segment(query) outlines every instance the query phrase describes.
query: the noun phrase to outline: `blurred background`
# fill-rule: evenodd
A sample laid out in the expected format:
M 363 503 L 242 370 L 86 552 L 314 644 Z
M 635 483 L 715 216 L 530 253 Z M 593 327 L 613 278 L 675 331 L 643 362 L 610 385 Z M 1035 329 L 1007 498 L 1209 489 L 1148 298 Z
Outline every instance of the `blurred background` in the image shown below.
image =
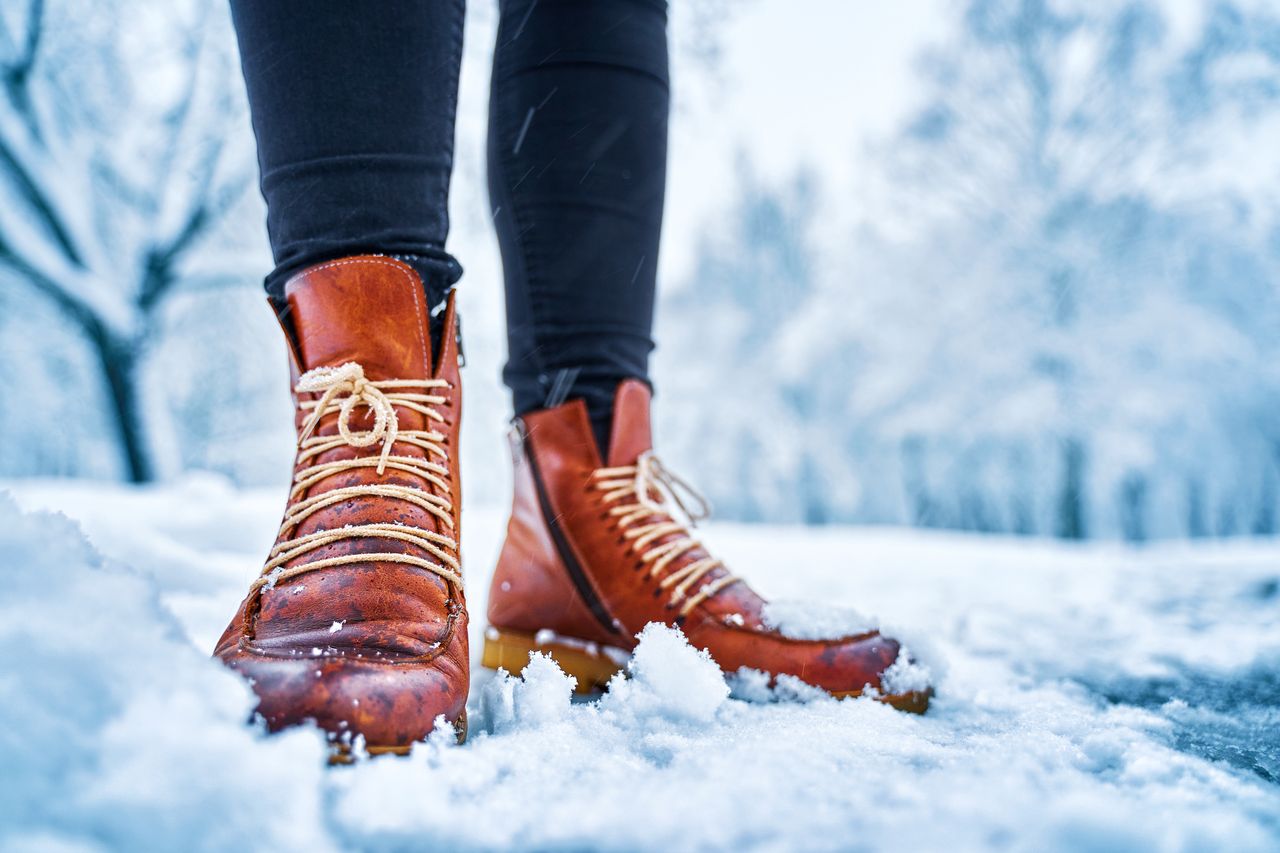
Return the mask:
M 675 109 L 655 367 L 659 446 L 666 460 L 709 492 L 721 517 L 750 521 L 916 525 L 1087 540 L 1274 535 L 1280 514 L 1280 9 L 1255 0 L 905 0 L 892 4 L 772 0 L 675 0 L 671 28 Z M 211 470 L 242 486 L 286 486 L 293 447 L 284 350 L 259 284 L 269 265 L 251 133 L 225 4 L 188 0 L 4 0 L 0 19 L 0 478 L 61 477 L 150 482 Z M 487 73 L 497 15 L 491 2 L 474 0 L 468 13 L 450 247 L 467 269 L 461 288 L 467 358 L 467 500 L 498 505 L 508 493 L 501 284 L 483 177 Z

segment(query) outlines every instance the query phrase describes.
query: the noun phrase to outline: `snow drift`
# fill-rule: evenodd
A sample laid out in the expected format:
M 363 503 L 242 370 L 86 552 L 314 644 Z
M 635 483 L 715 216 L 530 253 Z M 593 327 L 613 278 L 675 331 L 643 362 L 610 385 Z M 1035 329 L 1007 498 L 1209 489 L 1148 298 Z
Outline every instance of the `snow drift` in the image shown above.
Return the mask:
M 278 497 L 201 479 L 155 491 L 54 483 L 17 486 L 22 506 L 66 506 L 111 554 L 128 555 L 136 570 L 100 553 L 66 516 L 23 512 L 0 494 L 0 740 L 7 757 L 0 769 L 0 849 L 657 849 L 879 849 L 946 846 L 952 849 L 1272 850 L 1280 841 L 1280 750 L 1275 741 L 1280 642 L 1275 623 L 1277 545 L 1133 552 L 938 536 L 711 527 L 707 537 L 769 592 L 853 603 L 899 618 L 912 646 L 933 641 L 950 665 L 930 714 L 914 718 L 865 699 L 837 701 L 785 681 L 773 692 L 745 671 L 726 683 L 713 663 L 666 628 L 647 628 L 631 671 L 596 702 L 574 701 L 569 679 L 548 659 L 537 659 L 522 679 L 476 672 L 467 745 L 436 736 L 409 758 L 327 769 L 321 736 L 307 728 L 270 738 L 250 719 L 251 695 L 241 682 L 207 657 L 208 647 L 260 561 Z M 767 574 L 764 543 L 785 541 L 798 560 L 786 573 Z M 500 514 L 471 512 L 470 543 L 496 540 Z M 472 608 L 482 613 L 487 554 L 470 553 Z

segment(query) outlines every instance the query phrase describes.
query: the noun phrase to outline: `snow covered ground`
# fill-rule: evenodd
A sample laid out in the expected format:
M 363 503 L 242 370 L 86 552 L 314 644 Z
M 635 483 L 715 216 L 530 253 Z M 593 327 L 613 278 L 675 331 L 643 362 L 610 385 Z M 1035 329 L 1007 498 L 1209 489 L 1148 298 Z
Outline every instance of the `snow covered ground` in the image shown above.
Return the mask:
M 520 682 L 476 672 L 468 744 L 437 738 L 410 757 L 328 769 L 320 736 L 306 729 L 271 738 L 245 722 L 252 701 L 246 687 L 206 656 L 264 555 L 284 498 L 273 490 L 238 492 L 221 480 L 199 477 L 148 491 L 77 482 L 12 482 L 0 508 L 0 850 L 195 849 L 727 849 L 1276 850 L 1280 835 L 1280 541 L 1167 545 L 1140 550 L 892 530 L 710 526 L 707 537 L 734 566 L 772 596 L 850 603 L 898 627 L 946 667 L 934 706 L 925 717 L 906 716 L 869 701 L 806 697 L 791 690 L 752 703 L 731 697 L 714 667 L 668 632 L 651 632 L 626 689 L 593 702 L 572 702 L 565 677 L 545 662 Z M 469 599 L 480 615 L 503 513 L 473 507 L 466 520 Z

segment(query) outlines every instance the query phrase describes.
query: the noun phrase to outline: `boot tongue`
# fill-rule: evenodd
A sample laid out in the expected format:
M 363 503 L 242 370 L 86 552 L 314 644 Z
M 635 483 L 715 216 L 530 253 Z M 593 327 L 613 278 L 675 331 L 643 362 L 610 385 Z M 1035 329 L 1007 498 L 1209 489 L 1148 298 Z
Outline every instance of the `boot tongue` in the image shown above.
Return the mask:
M 612 467 L 633 465 L 642 453 L 652 448 L 650 417 L 650 406 L 651 392 L 644 382 L 634 379 L 628 379 L 620 383 L 615 393 L 613 420 L 610 438 L 608 466 Z
M 370 380 L 421 378 L 432 375 L 426 301 L 421 279 L 412 267 L 389 258 L 377 256 L 357 256 L 312 267 L 289 280 L 284 289 L 296 329 L 302 370 L 358 362 Z

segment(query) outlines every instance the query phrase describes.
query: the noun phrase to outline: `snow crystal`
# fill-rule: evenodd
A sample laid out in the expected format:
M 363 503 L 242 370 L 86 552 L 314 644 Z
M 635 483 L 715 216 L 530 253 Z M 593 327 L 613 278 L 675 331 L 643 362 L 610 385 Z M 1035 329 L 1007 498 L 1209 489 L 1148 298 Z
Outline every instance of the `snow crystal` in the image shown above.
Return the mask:
M 932 674 L 928 666 L 914 659 L 909 649 L 903 644 L 895 661 L 882 675 L 882 692 L 892 694 L 923 691 L 933 685 Z
M 481 717 L 490 731 L 505 732 L 518 728 L 532 728 L 553 723 L 564 718 L 569 709 L 576 680 L 565 674 L 550 656 L 540 653 L 531 653 L 529 662 L 518 679 L 503 670 L 487 680 L 482 680 L 479 692 Z
M 345 623 L 345 619 L 340 621 L 333 621 L 328 630 L 329 633 L 336 633 L 342 630 Z
M 908 649 L 908 658 L 931 679 L 930 683 L 936 690 L 945 682 L 949 668 L 947 656 L 933 633 L 919 629 L 913 626 L 900 624 L 895 621 L 881 622 L 880 629 L 883 635 L 897 640 L 901 645 L 901 649 Z
M 513 677 L 504 669 L 500 669 L 492 677 L 484 677 L 473 681 L 471 688 L 472 702 L 477 708 L 478 714 L 469 713 L 469 730 L 475 732 L 479 730 L 482 723 L 488 732 L 501 732 L 511 729 L 515 720 L 515 708 L 514 691 L 519 679 Z
M 833 699 L 830 694 L 793 676 L 784 674 L 775 678 L 766 672 L 748 667 L 744 667 L 726 677 L 731 690 L 732 698 L 755 703 L 785 702 L 802 703 Z
M 791 639 L 804 640 L 835 639 L 863 634 L 876 629 L 876 620 L 863 615 L 853 608 L 835 604 L 787 600 L 772 601 L 765 605 L 762 615 L 764 625 Z
M 541 725 L 561 719 L 568 710 L 575 683 L 573 678 L 564 674 L 551 658 L 542 654 L 533 654 L 513 692 L 513 715 L 516 723 L 522 725 Z
M 772 679 L 769 673 L 748 667 L 743 667 L 725 677 L 731 692 L 732 698 L 750 702 L 768 702 L 773 700 L 774 696 L 771 683 Z
M 806 682 L 795 676 L 787 674 L 781 674 L 776 677 L 774 688 L 774 695 L 775 699 L 782 702 L 807 703 L 832 700 L 831 695 L 825 691 Z

